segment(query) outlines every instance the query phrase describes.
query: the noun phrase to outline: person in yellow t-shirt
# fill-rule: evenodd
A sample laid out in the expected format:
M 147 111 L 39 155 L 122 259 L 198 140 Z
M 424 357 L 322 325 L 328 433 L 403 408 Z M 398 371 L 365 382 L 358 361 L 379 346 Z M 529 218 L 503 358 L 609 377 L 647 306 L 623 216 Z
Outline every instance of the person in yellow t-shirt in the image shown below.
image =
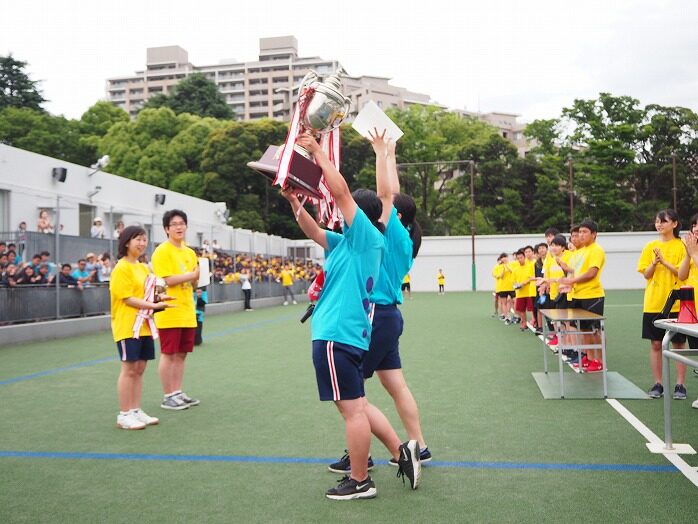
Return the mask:
M 535 284 L 535 271 L 534 264 L 527 260 L 523 250 L 520 250 L 516 253 L 517 263 L 513 270 L 513 277 L 515 293 L 515 311 L 521 322 L 520 330 L 523 331 L 527 330 L 527 311 L 533 312 L 533 298 L 535 295 L 535 288 L 531 289 L 531 283 Z
M 120 233 L 118 244 L 118 252 L 119 260 L 112 271 L 109 285 L 111 304 L 111 323 L 113 339 L 116 343 L 121 363 L 121 368 L 117 384 L 120 411 L 117 417 L 117 426 L 123 429 L 134 430 L 143 429 L 148 425 L 158 424 L 159 420 L 146 414 L 141 408 L 141 395 L 144 372 L 148 361 L 155 358 L 153 335 L 150 325 L 152 318 L 143 320 L 136 337 L 136 324 L 139 311 L 144 310 L 161 311 L 169 306 L 168 302 L 154 300 L 170 298 L 166 296 L 154 297 L 152 301 L 145 298 L 145 283 L 150 273 L 146 265 L 137 261 L 146 249 L 147 241 L 146 231 L 141 226 L 129 226 Z
M 512 266 L 510 265 L 507 253 L 501 253 L 497 260 L 497 264 L 493 269 L 492 274 L 495 279 L 495 292 L 498 298 L 498 308 L 500 319 L 508 323 L 508 316 L 512 306 L 512 300 L 515 296 L 514 287 L 514 280 Z
M 438 295 L 444 295 L 445 293 L 445 274 L 444 274 L 442 269 L 439 269 L 437 275 L 438 291 Z
M 605 294 L 601 281 L 601 277 L 605 263 L 605 251 L 596 242 L 598 230 L 598 224 L 590 219 L 585 219 L 579 226 L 579 246 L 570 257 L 570 263 L 574 272 L 572 276 L 565 277 L 560 280 L 561 285 L 572 286 L 572 298 L 568 307 L 582 309 L 603 316 Z M 580 328 L 584 331 L 590 331 L 588 335 L 580 336 L 584 345 L 601 344 L 600 321 L 580 321 Z M 588 350 L 586 356 L 582 358 L 581 366 L 587 371 L 595 372 L 604 370 L 601 360 L 601 349 L 598 350 Z
M 182 387 L 186 357 L 193 351 L 197 324 L 194 300 L 194 291 L 199 279 L 199 267 L 195 252 L 186 245 L 187 215 L 183 211 L 175 209 L 166 212 L 163 216 L 163 226 L 169 239 L 156 248 L 152 256 L 152 268 L 155 275 L 165 280 L 168 287 L 168 292 L 176 301 L 176 307 L 164 311 L 156 316 L 156 323 L 160 333 L 161 356 L 159 366 L 159 372 L 164 393 L 164 398 L 160 408 L 171 410 L 181 410 L 198 405 L 200 401 L 190 397 L 183 392 Z
M 683 282 L 683 285 L 694 288 L 694 302 L 696 293 L 698 290 L 698 214 L 694 214 L 690 220 L 690 226 L 689 233 L 684 236 L 683 240 L 686 250 L 686 255 L 679 269 L 678 279 Z M 692 337 L 687 337 L 690 349 L 698 349 L 698 337 Z M 692 403 L 692 407 L 698 409 L 698 399 Z M 693 369 L 694 374 L 698 374 L 698 369 Z
M 679 269 L 686 255 L 686 249 L 679 237 L 680 225 L 678 214 L 673 209 L 664 209 L 655 216 L 655 228 L 659 234 L 659 239 L 649 242 L 643 249 L 638 262 L 637 269 L 647 281 L 644 297 L 642 328 L 642 338 L 650 341 L 650 362 L 654 383 L 647 394 L 652 398 L 659 398 L 663 397 L 662 374 L 663 361 L 661 344 L 665 331 L 654 326 L 654 321 L 660 318 L 663 309 L 672 291 L 680 288 Z M 677 373 L 676 384 L 673 397 L 680 400 L 686 398 L 685 380 L 686 366 L 676 362 Z M 686 335 L 676 333 L 672 338 L 673 348 L 681 349 L 685 347 Z M 676 301 L 669 314 L 670 319 L 678 316 L 679 305 Z
M 281 282 L 283 287 L 284 302 L 283 303 L 284 306 L 288 305 L 289 298 L 291 299 L 293 304 L 297 304 L 293 291 L 292 287 L 294 282 L 294 274 L 290 264 L 286 264 L 281 271 L 277 282 Z
M 686 254 L 679 269 L 679 273 L 678 278 L 685 286 L 694 287 L 694 296 L 698 290 L 698 214 L 691 216 L 690 231 L 683 238 L 683 242 L 686 250 Z M 687 337 L 690 349 L 698 349 L 698 337 Z M 693 407 L 698 408 L 698 400 L 695 404 Z M 698 369 L 693 371 L 698 374 Z
M 411 291 L 411 289 L 410 276 L 408 272 L 405 276 L 401 285 L 401 291 L 404 293 L 406 290 L 411 301 L 412 298 Z

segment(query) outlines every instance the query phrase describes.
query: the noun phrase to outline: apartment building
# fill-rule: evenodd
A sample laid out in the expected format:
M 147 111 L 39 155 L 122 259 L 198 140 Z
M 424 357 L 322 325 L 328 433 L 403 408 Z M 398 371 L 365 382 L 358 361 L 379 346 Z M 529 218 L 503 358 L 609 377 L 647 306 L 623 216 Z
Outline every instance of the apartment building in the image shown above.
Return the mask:
M 282 120 L 290 120 L 291 99 L 304 75 L 312 69 L 321 76 L 332 74 L 343 66 L 336 60 L 326 60 L 319 57 L 299 57 L 297 39 L 292 36 L 261 38 L 258 60 L 253 62 L 238 62 L 234 60 L 225 60 L 215 65 L 196 66 L 189 62 L 187 50 L 177 46 L 147 48 L 146 70 L 136 72 L 133 76 L 115 77 L 107 80 L 107 99 L 135 116 L 149 97 L 158 94 L 165 94 L 182 79 L 194 73 L 202 73 L 215 82 L 239 120 L 253 120 L 266 117 Z M 344 78 L 344 93 L 351 98 L 353 111 L 358 112 L 368 100 L 372 99 L 383 107 L 401 107 L 414 103 L 428 104 L 430 100 L 428 95 L 411 92 L 403 88 L 390 85 L 388 78 L 360 76 Z

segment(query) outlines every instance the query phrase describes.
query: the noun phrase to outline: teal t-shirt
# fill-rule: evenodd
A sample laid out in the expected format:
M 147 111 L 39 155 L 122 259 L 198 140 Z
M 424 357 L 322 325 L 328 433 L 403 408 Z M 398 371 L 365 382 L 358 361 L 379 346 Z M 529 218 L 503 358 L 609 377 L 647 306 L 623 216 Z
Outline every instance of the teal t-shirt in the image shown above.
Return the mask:
M 401 287 L 404 278 L 411 268 L 413 261 L 412 254 L 413 244 L 408 231 L 402 224 L 397 215 L 397 209 L 393 207 L 385 232 L 386 254 L 381 265 L 381 270 L 371 302 L 382 305 L 402 304 L 403 298 Z
M 380 273 L 381 264 L 385 251 L 385 240 L 382 234 L 369 220 L 361 209 L 357 209 L 353 222 L 348 228 L 345 224 L 343 235 L 326 231 L 328 247 L 325 253 L 325 280 L 321 296 L 312 314 L 312 340 L 328 340 L 349 345 L 368 351 L 371 333 L 371 324 L 368 317 L 370 309 L 370 298 Z

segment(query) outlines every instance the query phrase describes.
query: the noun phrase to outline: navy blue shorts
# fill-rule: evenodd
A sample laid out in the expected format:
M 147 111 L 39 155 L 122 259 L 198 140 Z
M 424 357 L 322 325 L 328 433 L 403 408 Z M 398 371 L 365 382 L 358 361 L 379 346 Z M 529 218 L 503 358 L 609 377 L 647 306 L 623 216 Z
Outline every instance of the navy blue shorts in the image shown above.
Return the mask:
M 376 304 L 373 316 L 370 346 L 363 363 L 363 378 L 371 378 L 376 370 L 402 369 L 399 352 L 399 339 L 403 331 L 404 322 L 400 310 L 394 305 L 382 305 Z
M 123 339 L 116 343 L 120 360 L 132 362 L 142 360 L 153 360 L 155 357 L 155 347 L 153 339 L 151 336 L 142 336 L 138 339 L 133 338 Z
M 331 341 L 312 340 L 312 355 L 320 400 L 326 401 L 350 400 L 364 397 L 364 383 L 362 368 L 362 364 L 366 351 L 352 346 Z

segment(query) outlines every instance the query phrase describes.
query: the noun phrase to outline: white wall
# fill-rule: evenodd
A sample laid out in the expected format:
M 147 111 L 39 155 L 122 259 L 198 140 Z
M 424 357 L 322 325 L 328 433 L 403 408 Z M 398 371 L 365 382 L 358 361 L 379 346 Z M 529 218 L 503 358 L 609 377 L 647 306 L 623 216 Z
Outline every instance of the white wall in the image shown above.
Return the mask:
M 457 291 L 472 290 L 472 262 L 471 236 L 465 237 L 424 237 L 420 252 L 410 273 L 412 289 L 416 291 L 437 291 L 436 273 L 440 267 L 446 275 L 446 290 Z M 602 276 L 602 283 L 606 289 L 644 289 L 646 280 L 635 269 L 641 251 L 646 243 L 657 238 L 657 232 L 646 232 L 618 233 L 598 233 L 597 242 L 606 252 L 606 263 Z M 511 253 L 526 245 L 534 245 L 544 241 L 543 234 L 538 235 L 500 235 L 496 236 L 484 235 L 475 237 L 476 290 L 494 290 L 494 282 L 491 273 L 499 254 L 503 252 Z
M 214 203 L 100 171 L 90 176 L 93 169 L 0 144 L 0 191 L 7 191 L 7 197 L 1 203 L 10 209 L 0 209 L 0 215 L 6 216 L 9 227 L 14 231 L 22 220 L 27 222 L 28 230 L 35 231 L 40 208 L 49 210 L 52 222 L 56 225 L 56 196 L 60 197 L 60 223 L 64 226 L 62 234 L 79 236 L 79 204 L 95 206 L 94 215 L 102 217 L 108 234 L 113 230 L 110 218 L 110 212 L 121 216 L 126 225 L 137 223 L 152 227 L 154 242 L 163 242 L 166 238 L 162 225 L 162 214 L 169 209 L 177 208 L 185 211 L 188 216 L 187 242 L 194 247 L 199 247 L 199 237 L 211 241 L 215 239 L 223 249 L 286 256 L 287 248 L 297 242 L 279 237 L 231 227 L 221 223 L 216 214 L 217 207 Z M 52 178 L 52 169 L 58 167 L 67 168 L 67 178 L 63 184 Z M 155 194 L 166 194 L 165 205 L 155 204 Z M 102 189 L 91 199 L 86 195 L 98 185 Z

